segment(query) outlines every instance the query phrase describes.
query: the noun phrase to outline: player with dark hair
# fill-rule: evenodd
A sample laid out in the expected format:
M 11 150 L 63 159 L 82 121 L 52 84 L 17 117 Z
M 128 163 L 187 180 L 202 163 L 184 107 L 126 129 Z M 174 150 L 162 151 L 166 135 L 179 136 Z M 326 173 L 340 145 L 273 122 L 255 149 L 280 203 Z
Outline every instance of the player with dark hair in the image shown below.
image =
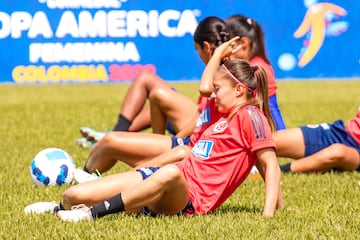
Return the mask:
M 286 128 L 280 109 L 278 105 L 276 91 L 277 91 L 277 87 L 275 79 L 274 72 L 271 66 L 266 53 L 264 39 L 264 34 L 262 29 L 258 22 L 255 20 L 239 14 L 228 17 L 225 21 L 227 25 L 230 32 L 231 37 L 238 36 L 241 38 L 237 42 L 241 47 L 234 55 L 235 58 L 244 59 L 248 60 L 252 65 L 259 65 L 263 67 L 267 75 L 269 88 L 269 98 L 270 110 L 275 123 L 276 129 L 278 130 Z

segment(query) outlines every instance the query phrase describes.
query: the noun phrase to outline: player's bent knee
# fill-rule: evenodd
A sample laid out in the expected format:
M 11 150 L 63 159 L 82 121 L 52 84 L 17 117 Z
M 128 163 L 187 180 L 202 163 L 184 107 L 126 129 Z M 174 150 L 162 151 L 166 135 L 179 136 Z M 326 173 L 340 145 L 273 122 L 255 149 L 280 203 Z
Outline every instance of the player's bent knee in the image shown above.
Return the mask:
M 160 181 L 164 184 L 169 184 L 173 182 L 176 182 L 180 180 L 182 176 L 182 174 L 180 170 L 176 165 L 170 164 L 171 165 L 167 165 L 161 168 L 157 175 L 158 175 Z
M 190 154 L 191 150 L 191 148 L 185 145 L 177 147 L 179 148 L 178 152 L 177 152 L 179 160 L 180 159 L 182 159 L 186 157 Z
M 121 144 L 122 141 L 126 142 L 125 141 L 125 137 L 124 135 L 123 137 L 121 132 L 110 132 L 106 134 L 105 134 L 103 138 L 97 143 L 98 145 L 107 146 L 111 146 L 113 144 Z
M 157 103 L 162 101 L 162 100 L 166 98 L 166 94 L 164 88 L 160 87 L 155 87 L 157 88 L 152 89 L 149 95 L 149 97 L 150 101 L 154 102 L 158 102 Z
M 65 190 L 62 196 L 62 203 L 65 209 L 69 209 L 72 207 L 70 206 L 76 205 L 79 200 L 80 198 L 81 200 L 81 192 L 78 191 L 76 187 L 72 187 L 66 190 Z
M 154 74 L 150 72 L 146 71 L 141 71 L 143 72 L 140 72 L 137 76 L 134 81 L 135 82 L 139 83 L 140 82 L 146 83 L 146 82 L 150 81 L 150 78 L 154 78 Z
M 346 155 L 346 146 L 345 146 L 342 144 L 333 144 L 329 147 L 328 152 L 329 150 L 329 155 L 331 159 L 340 159 L 345 157 Z

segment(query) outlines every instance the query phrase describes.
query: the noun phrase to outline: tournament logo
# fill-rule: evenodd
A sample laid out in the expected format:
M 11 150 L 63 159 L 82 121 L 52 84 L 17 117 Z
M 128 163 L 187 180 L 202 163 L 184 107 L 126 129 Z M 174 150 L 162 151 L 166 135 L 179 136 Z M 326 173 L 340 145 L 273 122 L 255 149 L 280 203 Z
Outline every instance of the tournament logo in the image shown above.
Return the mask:
M 299 55 L 299 59 L 298 66 L 303 67 L 309 63 L 315 56 L 320 49 L 323 43 L 326 36 L 337 36 L 346 31 L 348 27 L 348 23 L 344 21 L 336 21 L 340 16 L 344 16 L 347 14 L 346 10 L 341 7 L 331 3 L 325 2 L 318 3 L 314 1 L 306 1 L 308 9 L 303 20 L 301 24 L 295 32 L 294 35 L 295 38 L 300 38 L 304 36 L 306 38 L 303 43 L 304 47 L 301 49 L 301 53 Z
M 342 7 L 329 2 L 319 2 L 316 0 L 304 0 L 304 4 L 307 10 L 300 25 L 298 27 L 293 34 L 294 38 L 303 39 L 303 47 L 301 48 L 296 61 L 296 57 L 290 53 L 285 53 L 280 56 L 278 60 L 279 67 L 283 70 L 288 71 L 294 69 L 296 64 L 298 67 L 302 68 L 309 64 L 321 49 L 326 38 L 327 37 L 337 37 L 348 30 L 350 24 L 346 21 L 340 19 L 347 15 L 347 11 Z

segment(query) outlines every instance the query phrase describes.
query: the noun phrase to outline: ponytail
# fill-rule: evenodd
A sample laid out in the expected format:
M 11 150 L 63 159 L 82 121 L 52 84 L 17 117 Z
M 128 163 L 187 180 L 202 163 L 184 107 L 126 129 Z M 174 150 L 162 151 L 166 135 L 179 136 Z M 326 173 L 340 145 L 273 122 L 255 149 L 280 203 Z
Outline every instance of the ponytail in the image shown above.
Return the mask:
M 256 56 L 261 57 L 266 63 L 270 64 L 269 60 L 266 53 L 265 46 L 264 33 L 261 26 L 259 24 L 255 19 L 252 19 L 240 14 L 236 14 L 229 17 L 225 20 L 226 23 L 230 32 L 230 36 L 231 38 L 236 36 L 245 37 L 250 40 L 250 49 L 251 47 L 249 59 L 251 59 Z
M 251 67 L 253 71 L 253 73 L 256 79 L 257 83 L 256 96 L 255 94 L 254 104 L 258 106 L 261 109 L 268 120 L 272 130 L 273 132 L 275 129 L 275 124 L 272 116 L 270 110 L 268 94 L 268 83 L 267 76 L 265 71 L 260 65 Z
M 246 97 L 248 101 L 245 105 L 253 105 L 261 109 L 268 120 L 273 132 L 275 128 L 275 124 L 270 111 L 268 96 L 268 81 L 267 76 L 264 69 L 260 66 L 251 66 L 247 60 L 231 60 L 227 61 L 222 65 L 222 69 L 226 72 L 226 76 L 230 79 L 232 79 L 234 85 L 239 84 L 243 85 L 247 90 Z

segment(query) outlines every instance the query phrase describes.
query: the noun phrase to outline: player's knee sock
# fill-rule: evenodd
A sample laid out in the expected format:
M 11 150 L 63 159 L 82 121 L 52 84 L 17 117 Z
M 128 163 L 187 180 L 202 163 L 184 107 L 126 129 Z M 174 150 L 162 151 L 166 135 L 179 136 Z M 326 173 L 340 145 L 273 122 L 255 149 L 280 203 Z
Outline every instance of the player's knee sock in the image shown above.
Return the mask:
M 280 168 L 281 172 L 282 172 L 286 173 L 291 172 L 291 167 L 290 169 L 291 163 L 289 163 L 287 164 L 281 165 Z
M 92 207 L 90 210 L 93 217 L 94 218 L 100 218 L 104 216 L 109 214 L 116 213 L 124 211 L 124 204 L 122 200 L 121 193 L 103 202 Z
M 121 114 L 119 114 L 117 122 L 113 129 L 113 131 L 128 131 L 129 128 L 132 122 Z
M 59 205 L 54 208 L 54 213 L 55 213 L 61 210 L 64 210 L 64 208 L 62 204 L 60 202 Z

